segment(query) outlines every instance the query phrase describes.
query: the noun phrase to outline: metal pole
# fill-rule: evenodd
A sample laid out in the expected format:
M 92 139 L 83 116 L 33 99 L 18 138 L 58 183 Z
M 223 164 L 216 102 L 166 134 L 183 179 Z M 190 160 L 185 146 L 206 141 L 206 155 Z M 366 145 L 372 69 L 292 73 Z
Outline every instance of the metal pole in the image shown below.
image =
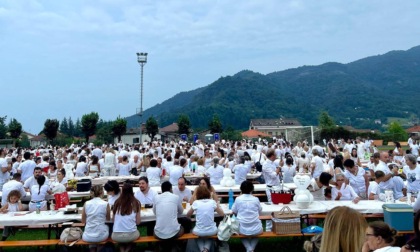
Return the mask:
M 139 114 L 140 118 L 140 126 L 139 135 L 140 133 L 139 139 L 139 143 L 141 147 L 142 143 L 142 120 L 143 106 L 142 108 L 143 102 L 143 69 L 144 63 L 140 63 L 141 67 L 141 79 L 140 96 L 140 110 Z

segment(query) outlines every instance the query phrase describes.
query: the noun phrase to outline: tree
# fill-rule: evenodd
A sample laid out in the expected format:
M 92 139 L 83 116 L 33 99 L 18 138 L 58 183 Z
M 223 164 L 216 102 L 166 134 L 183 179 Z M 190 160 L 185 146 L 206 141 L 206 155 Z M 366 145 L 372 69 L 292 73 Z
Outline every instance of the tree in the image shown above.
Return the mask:
M 181 136 L 181 134 L 185 134 L 188 135 L 191 127 L 190 123 L 190 119 L 189 119 L 188 115 L 184 114 L 181 114 L 178 118 L 177 122 L 178 126 L 178 132 Z
M 214 134 L 215 133 L 222 133 L 223 130 L 221 122 L 217 114 L 214 114 L 212 119 L 208 124 L 209 130 L 210 128 L 210 133 Z
M 16 138 L 17 140 L 20 136 L 22 132 L 22 127 L 21 123 L 20 123 L 14 118 L 12 118 L 8 126 L 8 132 L 9 132 L 12 139 L 14 139 L 14 146 L 16 146 Z
M 99 130 L 96 131 L 96 136 L 97 140 L 93 143 L 96 145 L 100 145 L 104 143 L 109 144 L 114 142 L 113 132 L 112 129 L 112 125 L 110 124 L 105 124 L 101 127 L 97 129 Z
M 70 135 L 69 132 L 70 134 L 69 130 L 69 126 L 66 118 L 65 116 L 64 118 L 60 124 L 60 132 L 67 135 Z
M 73 122 L 71 118 L 72 117 L 69 117 L 68 124 L 68 135 L 71 136 L 75 136 L 75 127 Z
M 318 119 L 319 119 L 319 126 L 321 129 L 325 129 L 335 127 L 336 125 L 333 118 L 327 113 L 329 112 L 324 111 L 322 112 L 321 112 Z
M 0 139 L 2 139 L 6 138 L 7 128 L 5 121 L 6 121 L 7 116 L 3 116 L 5 117 L 0 117 Z
M 82 128 L 81 123 L 79 118 L 77 118 L 74 129 L 74 136 L 78 137 L 82 136 Z
M 405 141 L 408 139 L 408 135 L 404 129 L 399 122 L 395 121 L 393 122 L 391 122 L 388 127 L 388 133 L 393 141 Z
M 156 119 L 152 116 L 150 116 L 146 122 L 145 128 L 146 126 L 146 132 L 151 139 L 153 140 L 156 135 L 158 134 L 159 130 L 158 123 Z
M 85 137 L 86 143 L 90 142 L 89 141 L 89 137 L 95 134 L 99 117 L 98 113 L 94 112 L 89 113 L 91 114 L 86 114 L 82 116 L 81 123 L 81 130 L 83 133 Z
M 118 137 L 118 142 L 121 141 L 121 137 L 126 131 L 127 125 L 127 121 L 119 116 L 118 117 L 112 124 L 111 130 L 112 130 L 113 135 Z
M 45 135 L 50 141 L 51 142 L 56 138 L 59 126 L 59 123 L 57 119 L 47 119 L 44 124 L 43 132 Z

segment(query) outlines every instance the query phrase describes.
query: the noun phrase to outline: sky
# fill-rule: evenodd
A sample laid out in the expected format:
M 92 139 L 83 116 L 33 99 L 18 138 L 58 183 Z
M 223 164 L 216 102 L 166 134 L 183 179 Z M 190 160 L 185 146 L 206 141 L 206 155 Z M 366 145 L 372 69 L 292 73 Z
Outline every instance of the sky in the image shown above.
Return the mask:
M 164 101 L 183 91 L 188 91 L 208 85 L 223 76 L 233 75 L 242 70 L 246 69 L 265 74 L 306 65 L 316 65 L 328 62 L 348 63 L 368 56 L 383 54 L 392 50 L 406 50 L 420 44 L 420 1 L 362 0 L 347 1 L 327 0 L 320 1 L 306 0 L 243 0 L 199 0 L 195 1 L 169 0 L 98 0 L 94 1 L 70 0 L 0 0 L 0 116 L 7 116 L 7 124 L 11 118 L 16 118 L 27 132 L 38 134 L 42 129 L 46 119 L 61 119 L 71 117 L 73 121 L 91 112 L 97 112 L 103 120 L 115 120 L 118 116 L 125 117 L 135 114 L 140 105 L 140 67 L 137 61 L 136 52 L 148 52 L 148 58 L 144 70 L 143 110 Z

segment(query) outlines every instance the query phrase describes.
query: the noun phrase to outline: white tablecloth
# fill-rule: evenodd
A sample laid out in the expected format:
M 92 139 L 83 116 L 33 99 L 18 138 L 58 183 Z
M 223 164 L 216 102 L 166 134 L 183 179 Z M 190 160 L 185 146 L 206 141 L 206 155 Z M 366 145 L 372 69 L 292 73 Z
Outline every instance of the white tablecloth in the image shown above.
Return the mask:
M 350 201 L 318 201 L 314 202 L 306 209 L 298 209 L 294 201 L 289 204 L 280 204 L 276 205 L 272 204 L 261 203 L 262 209 L 261 216 L 269 216 L 273 212 L 280 211 L 283 206 L 289 206 L 292 211 L 299 211 L 300 214 L 310 214 L 325 213 L 337 206 L 348 206 L 362 213 L 367 214 L 371 213 L 378 214 L 384 213 L 383 212 L 382 206 L 384 202 L 373 200 L 367 201 L 363 200 L 356 204 L 355 204 Z M 11 216 L 8 214 L 0 214 L 0 224 L 6 226 L 38 225 L 52 224 L 61 223 L 69 221 L 81 221 L 81 214 L 65 214 L 59 211 L 54 214 L 49 211 L 41 211 L 41 214 L 31 213 L 21 216 Z M 155 221 L 155 216 L 152 209 L 149 209 L 145 209 L 141 211 L 141 218 L 142 222 Z M 225 204 L 220 205 L 226 214 L 230 214 L 232 210 L 228 210 L 228 205 Z M 181 217 L 185 217 L 191 205 L 187 203 L 187 207 L 181 216 Z

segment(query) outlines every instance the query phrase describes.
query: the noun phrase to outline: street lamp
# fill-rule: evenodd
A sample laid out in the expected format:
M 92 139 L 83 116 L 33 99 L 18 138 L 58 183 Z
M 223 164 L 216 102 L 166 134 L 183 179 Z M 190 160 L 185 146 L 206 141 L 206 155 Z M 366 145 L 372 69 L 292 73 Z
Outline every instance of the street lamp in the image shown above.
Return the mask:
M 137 51 L 137 60 L 141 67 L 141 76 L 140 95 L 140 111 L 139 109 L 138 114 L 140 117 L 140 123 L 139 140 L 139 144 L 142 144 L 142 124 L 143 106 L 143 68 L 144 66 L 147 62 L 147 57 L 148 53 L 138 53 Z

